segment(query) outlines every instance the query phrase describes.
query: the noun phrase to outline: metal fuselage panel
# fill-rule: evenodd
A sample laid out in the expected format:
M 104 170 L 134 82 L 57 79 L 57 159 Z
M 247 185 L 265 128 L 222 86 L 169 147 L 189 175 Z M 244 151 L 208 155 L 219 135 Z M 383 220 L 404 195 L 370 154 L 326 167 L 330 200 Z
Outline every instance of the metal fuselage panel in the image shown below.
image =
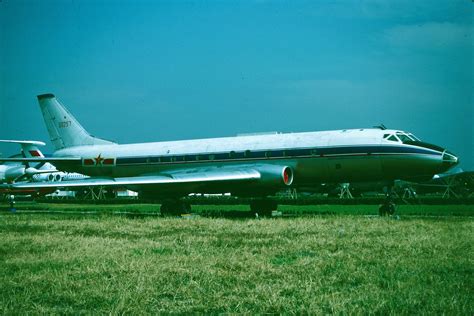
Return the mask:
M 319 183 L 393 180 L 432 176 L 442 170 L 442 152 L 383 139 L 384 134 L 395 131 L 372 129 L 363 129 L 300 133 L 247 136 L 137 144 L 80 146 L 63 149 L 55 152 L 54 157 L 83 157 L 82 164 L 58 164 L 61 170 L 77 172 L 92 176 L 127 177 L 168 173 L 199 168 L 224 168 L 228 166 L 251 166 L 259 164 L 269 164 L 292 167 L 294 174 L 294 186 L 305 186 Z

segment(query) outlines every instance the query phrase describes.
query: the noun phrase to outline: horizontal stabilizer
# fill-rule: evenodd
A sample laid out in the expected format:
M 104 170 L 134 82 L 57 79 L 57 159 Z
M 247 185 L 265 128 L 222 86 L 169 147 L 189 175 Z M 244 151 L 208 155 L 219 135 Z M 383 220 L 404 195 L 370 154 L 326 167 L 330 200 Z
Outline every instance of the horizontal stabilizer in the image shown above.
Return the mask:
M 22 144 L 26 144 L 39 146 L 43 146 L 47 145 L 43 142 L 39 141 L 21 140 L 0 140 L 0 142 L 5 143 L 11 143 Z
M 27 158 L 4 158 L 0 157 L 0 162 L 21 162 L 25 163 L 32 162 L 42 162 L 46 163 L 47 162 L 51 163 L 58 162 L 77 162 L 81 161 L 81 157 L 47 157 Z

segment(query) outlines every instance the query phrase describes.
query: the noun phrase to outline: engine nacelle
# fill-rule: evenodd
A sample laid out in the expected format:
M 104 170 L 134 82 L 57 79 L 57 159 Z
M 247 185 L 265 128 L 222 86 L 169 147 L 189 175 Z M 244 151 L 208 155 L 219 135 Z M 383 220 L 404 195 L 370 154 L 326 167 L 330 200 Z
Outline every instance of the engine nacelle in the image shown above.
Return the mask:
M 11 182 L 24 175 L 25 175 L 25 169 L 23 166 L 19 166 L 17 167 L 10 167 L 5 169 L 4 172 L 3 177 L 5 182 Z
M 44 182 L 48 181 L 51 182 L 55 182 L 62 181 L 62 177 L 60 172 L 55 172 L 53 173 L 45 173 L 37 174 L 32 177 L 33 181 L 38 182 Z
M 268 184 L 276 186 L 289 186 L 293 183 L 294 175 L 292 168 L 288 166 L 270 165 L 263 165 L 256 168 L 260 173 L 262 177 L 261 179 L 264 184 L 268 185 Z

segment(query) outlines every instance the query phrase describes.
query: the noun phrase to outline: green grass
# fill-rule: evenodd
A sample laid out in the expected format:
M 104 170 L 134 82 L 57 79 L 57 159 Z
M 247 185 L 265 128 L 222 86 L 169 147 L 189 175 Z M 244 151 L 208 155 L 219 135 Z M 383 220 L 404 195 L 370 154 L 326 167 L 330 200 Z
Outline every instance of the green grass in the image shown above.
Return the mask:
M 153 213 L 158 214 L 160 209 L 160 204 L 95 204 L 47 203 L 25 202 L 19 202 L 15 204 L 19 211 L 34 211 L 89 212 L 112 213 L 122 212 L 137 213 Z M 287 215 L 378 215 L 378 205 L 361 205 L 279 205 L 278 210 Z M 440 216 L 474 216 L 474 205 L 467 205 L 460 204 L 456 205 L 397 205 L 397 215 Z M 248 205 L 192 205 L 192 212 L 199 215 L 228 217 L 234 215 L 238 216 L 241 213 L 249 213 L 246 215 L 251 216 Z M 8 210 L 8 205 L 4 203 L 0 207 L 0 211 L 4 211 Z
M 57 313 L 65 314 L 118 313 L 138 314 L 164 312 L 171 313 L 258 313 L 443 314 L 469 315 L 474 313 L 473 292 L 473 218 L 467 217 L 407 218 L 396 219 L 345 215 L 271 219 L 179 218 L 148 217 L 133 219 L 105 214 L 96 216 L 27 214 L 1 212 L 0 220 L 0 314 Z

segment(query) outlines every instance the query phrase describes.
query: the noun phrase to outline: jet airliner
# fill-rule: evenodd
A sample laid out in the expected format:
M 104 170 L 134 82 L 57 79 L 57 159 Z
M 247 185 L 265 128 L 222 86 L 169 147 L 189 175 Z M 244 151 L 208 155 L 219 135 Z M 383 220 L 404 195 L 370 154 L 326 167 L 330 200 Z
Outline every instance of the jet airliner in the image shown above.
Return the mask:
M 107 186 L 124 187 L 139 192 L 143 196 L 163 198 L 162 211 L 189 211 L 190 206 L 179 199 L 190 193 L 223 193 L 230 192 L 234 195 L 263 198 L 251 203 L 251 209 L 257 211 L 267 211 L 276 209 L 277 205 L 264 197 L 286 188 L 309 187 L 321 183 L 385 181 L 389 184 L 398 179 L 412 181 L 431 179 L 435 175 L 446 171 L 458 163 L 458 158 L 447 150 L 439 146 L 423 142 L 411 133 L 383 128 L 370 128 L 298 133 L 283 133 L 191 140 L 128 144 L 119 144 L 90 135 L 74 117 L 57 99 L 53 94 L 41 94 L 38 99 L 50 138 L 56 150 L 49 158 L 40 157 L 17 159 L 17 161 L 47 161 L 53 163 L 60 170 L 85 174 L 92 178 L 64 183 L 14 183 L 11 187 L 59 187 Z
M 10 162 L 6 164 L 0 164 L 0 183 L 10 183 L 28 180 L 33 182 L 56 181 L 67 181 L 71 179 L 82 179 L 87 177 L 77 173 L 65 173 L 57 170 L 54 166 L 47 162 L 41 162 L 34 165 L 27 161 L 22 163 L 18 162 Z M 0 140 L 0 143 L 8 143 L 19 144 L 21 147 L 21 153 L 13 157 L 31 158 L 36 157 L 45 158 L 38 146 L 43 146 L 46 144 L 40 141 L 22 140 Z M 27 195 L 33 195 L 35 196 L 42 195 L 54 192 L 55 188 L 33 188 L 10 190 L 7 188 L 0 188 L 0 194 Z

